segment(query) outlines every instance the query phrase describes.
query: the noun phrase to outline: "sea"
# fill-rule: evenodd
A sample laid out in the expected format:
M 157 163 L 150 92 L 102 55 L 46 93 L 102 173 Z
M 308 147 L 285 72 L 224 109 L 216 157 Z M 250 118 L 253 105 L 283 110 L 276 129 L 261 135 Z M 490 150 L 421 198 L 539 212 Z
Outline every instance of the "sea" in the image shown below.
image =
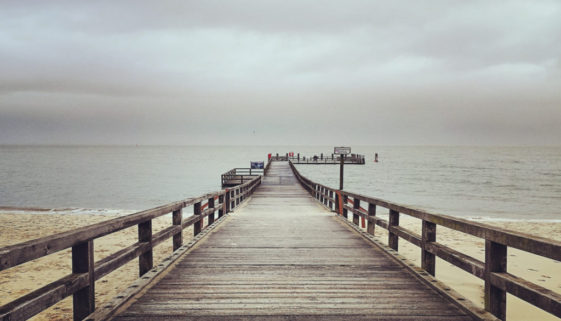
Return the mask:
M 237 167 L 249 167 L 251 161 L 266 161 L 268 153 L 284 155 L 289 152 L 309 157 L 332 154 L 334 146 L 18 146 L 0 146 L 0 211 L 9 213 L 126 214 L 203 194 L 220 189 L 220 174 Z M 561 221 L 561 146 L 544 147 L 530 146 L 519 147 L 437 146 L 351 146 L 353 153 L 366 155 L 366 165 L 346 165 L 344 169 L 344 190 L 378 198 L 435 213 L 479 220 L 498 220 Z M 314 181 L 337 188 L 339 184 L 339 165 L 296 165 L 300 172 Z M 375 152 L 379 161 L 374 163 Z

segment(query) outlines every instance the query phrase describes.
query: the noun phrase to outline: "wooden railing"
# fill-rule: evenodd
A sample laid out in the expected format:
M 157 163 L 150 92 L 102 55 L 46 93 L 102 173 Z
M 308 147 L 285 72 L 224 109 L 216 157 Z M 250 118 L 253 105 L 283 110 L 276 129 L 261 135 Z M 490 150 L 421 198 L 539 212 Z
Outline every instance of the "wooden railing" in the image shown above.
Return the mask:
M 267 164 L 266 164 L 264 169 L 264 173 L 265 177 L 267 175 L 271 165 L 272 161 L 270 158 L 267 162 Z
M 110 273 L 139 256 L 139 276 L 143 275 L 153 267 L 153 247 L 172 237 L 174 252 L 183 245 L 182 230 L 193 224 L 195 236 L 214 222 L 216 211 L 219 218 L 231 211 L 250 195 L 261 182 L 260 175 L 250 181 L 236 187 L 211 193 L 199 197 L 184 200 L 65 232 L 5 247 L 0 249 L 0 271 L 5 270 L 68 248 L 72 248 L 72 273 L 60 279 L 0 307 L 0 320 L 25 320 L 73 294 L 73 310 L 74 320 L 81 320 L 95 310 L 95 281 Z M 117 232 L 138 225 L 138 242 L 129 246 L 94 263 L 94 240 L 103 236 Z M 172 212 L 172 225 L 155 234 L 152 233 L 152 220 Z M 188 206 L 192 206 L 193 214 L 183 219 L 182 212 Z M 204 217 L 208 217 L 208 225 L 203 227 Z
M 330 154 L 329 155 L 321 153 L 320 155 L 308 156 L 301 156 L 298 152 L 298 154 L 294 156 L 290 156 L 287 154 L 279 156 L 279 154 L 273 155 L 270 160 L 285 161 L 290 161 L 294 164 L 304 164 L 319 165 L 326 164 L 335 165 L 340 163 L 340 155 Z M 365 156 L 358 154 L 351 154 L 344 157 L 344 163 L 350 165 L 354 164 L 359 165 L 365 165 Z
M 225 173 L 221 175 L 221 181 L 222 187 L 227 187 L 236 186 L 242 184 L 255 178 L 256 176 L 263 175 L 266 169 L 239 168 L 234 168 Z
M 561 295 L 538 285 L 513 275 L 507 272 L 507 247 L 511 247 L 557 261 L 561 261 L 561 242 L 516 232 L 450 216 L 434 214 L 400 205 L 379 199 L 331 188 L 313 181 L 301 175 L 292 163 L 290 165 L 295 175 L 303 187 L 315 198 L 324 205 L 347 219 L 348 212 L 352 212 L 352 222 L 358 226 L 361 217 L 368 223 L 366 229 L 367 233 L 374 235 L 376 225 L 388 230 L 388 246 L 397 252 L 400 237 L 421 248 L 421 267 L 431 275 L 435 275 L 435 258 L 438 257 L 485 281 L 485 309 L 500 319 L 506 320 L 506 292 L 514 295 L 527 302 L 556 316 L 561 318 Z M 437 242 L 436 237 L 437 225 L 485 239 L 485 262 L 481 261 Z M 400 213 L 422 220 L 422 231 L 421 235 L 399 226 Z M 389 209 L 389 221 L 376 216 L 377 206 Z

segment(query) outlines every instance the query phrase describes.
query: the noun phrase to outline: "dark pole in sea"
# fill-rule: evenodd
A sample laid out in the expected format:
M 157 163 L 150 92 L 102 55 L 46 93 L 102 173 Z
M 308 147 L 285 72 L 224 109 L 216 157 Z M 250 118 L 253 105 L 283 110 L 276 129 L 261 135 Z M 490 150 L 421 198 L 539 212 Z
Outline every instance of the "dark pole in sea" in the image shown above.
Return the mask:
M 344 164 L 344 159 L 345 155 L 343 154 L 341 154 L 340 157 L 340 190 L 343 190 L 343 178 L 344 168 L 343 170 Z

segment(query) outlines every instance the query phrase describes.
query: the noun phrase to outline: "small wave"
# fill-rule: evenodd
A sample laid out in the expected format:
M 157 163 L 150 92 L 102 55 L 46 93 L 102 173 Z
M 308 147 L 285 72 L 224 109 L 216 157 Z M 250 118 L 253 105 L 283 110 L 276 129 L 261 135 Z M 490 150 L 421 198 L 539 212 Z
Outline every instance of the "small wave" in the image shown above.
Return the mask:
M 480 216 L 477 216 L 473 217 L 466 217 L 464 218 L 472 221 L 483 222 L 520 222 L 543 223 L 561 223 L 561 219 L 540 219 L 536 218 L 532 219 L 514 218 L 500 218 L 494 217 Z
M 133 213 L 138 210 L 122 209 L 101 209 L 79 208 L 50 208 L 28 207 L 0 207 L 0 214 L 50 214 L 73 215 L 125 215 Z

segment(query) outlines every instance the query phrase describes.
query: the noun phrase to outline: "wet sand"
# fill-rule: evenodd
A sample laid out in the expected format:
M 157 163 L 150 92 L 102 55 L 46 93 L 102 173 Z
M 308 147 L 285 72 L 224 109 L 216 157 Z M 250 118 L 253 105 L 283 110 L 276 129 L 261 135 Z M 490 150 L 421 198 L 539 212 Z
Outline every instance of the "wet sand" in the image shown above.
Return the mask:
M 0 247 L 18 243 L 110 219 L 116 216 L 110 215 L 26 214 L 0 214 Z M 71 273 L 71 263 L 70 250 L 65 250 L 37 260 L 0 272 L 0 305 L 5 304 L 33 290 Z M 513 249 L 508 249 L 508 272 L 559 293 L 561 292 L 561 263 Z M 483 281 L 459 269 L 444 261 L 437 259 L 436 276 L 478 305 L 483 306 Z M 112 273 L 96 282 L 96 305 L 111 299 L 124 289 L 138 276 L 138 261 L 134 260 Z M 444 228 L 437 227 L 437 241 L 476 258 L 484 261 L 484 240 Z M 96 261 L 136 242 L 137 236 L 136 226 L 96 240 L 94 244 Z M 517 221 L 513 222 L 484 222 L 499 227 L 561 240 L 561 223 Z M 557 320 L 559 319 L 509 295 L 507 305 L 507 320 Z M 32 319 L 35 320 L 67 320 L 72 318 L 72 300 L 70 296 Z M 420 264 L 420 249 L 400 238 L 399 252 L 417 264 Z M 171 239 L 156 247 L 154 255 L 154 263 L 171 254 Z M 420 232 L 420 221 L 402 216 L 400 222 L 402 226 L 418 233 Z M 153 221 L 154 233 L 170 225 L 171 217 L 166 215 Z M 387 232 L 383 229 L 376 226 L 376 235 L 387 245 Z M 192 228 L 184 230 L 184 242 L 192 237 Z

